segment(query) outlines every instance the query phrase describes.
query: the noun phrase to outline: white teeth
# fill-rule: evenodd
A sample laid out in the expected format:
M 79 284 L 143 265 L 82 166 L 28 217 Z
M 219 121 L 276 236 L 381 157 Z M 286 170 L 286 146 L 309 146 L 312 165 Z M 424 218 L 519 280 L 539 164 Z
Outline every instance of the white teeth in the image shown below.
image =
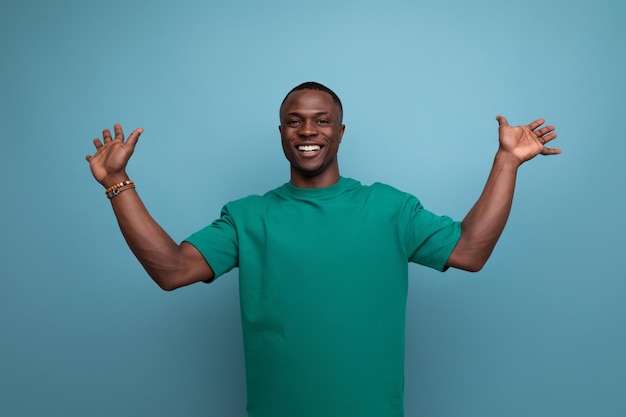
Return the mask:
M 320 149 L 320 146 L 318 145 L 300 145 L 299 147 L 298 145 L 298 150 L 301 151 L 307 152 L 308 151 L 315 151 Z

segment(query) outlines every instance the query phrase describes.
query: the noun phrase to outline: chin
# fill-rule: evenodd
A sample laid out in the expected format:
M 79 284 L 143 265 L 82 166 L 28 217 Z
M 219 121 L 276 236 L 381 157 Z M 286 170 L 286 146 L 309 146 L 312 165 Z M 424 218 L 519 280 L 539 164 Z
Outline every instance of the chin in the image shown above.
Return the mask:
M 324 171 L 320 168 L 312 170 L 310 169 L 304 169 L 300 167 L 296 167 L 296 170 L 302 175 L 309 178 L 315 177 L 321 175 Z

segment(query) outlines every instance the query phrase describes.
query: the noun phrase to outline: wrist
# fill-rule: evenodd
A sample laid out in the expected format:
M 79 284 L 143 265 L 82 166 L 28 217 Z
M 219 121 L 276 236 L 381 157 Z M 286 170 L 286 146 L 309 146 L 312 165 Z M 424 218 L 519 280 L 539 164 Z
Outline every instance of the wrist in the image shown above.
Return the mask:
M 122 173 L 106 176 L 101 182 L 100 180 L 101 185 L 103 185 L 105 189 L 108 189 L 112 187 L 117 184 L 119 184 L 130 180 L 128 175 L 124 172 Z
M 109 199 L 113 198 L 120 194 L 120 193 L 129 189 L 134 189 L 135 187 L 134 182 L 131 180 L 127 180 L 119 183 L 117 183 L 106 189 L 105 193 Z
M 516 156 L 510 152 L 500 149 L 496 153 L 493 164 L 505 169 L 517 170 L 523 162 Z

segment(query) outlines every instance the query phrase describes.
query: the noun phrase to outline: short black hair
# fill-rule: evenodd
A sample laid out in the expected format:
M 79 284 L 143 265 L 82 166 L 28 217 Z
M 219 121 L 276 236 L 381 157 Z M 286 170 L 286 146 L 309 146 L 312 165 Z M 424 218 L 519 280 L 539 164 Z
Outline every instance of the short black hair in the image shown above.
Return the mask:
M 308 89 L 322 91 L 327 93 L 331 96 L 333 100 L 339 107 L 343 114 L 343 109 L 341 101 L 335 92 L 331 90 L 331 89 L 320 83 L 312 81 L 308 81 L 301 84 L 295 87 L 289 91 L 283 100 L 280 107 L 282 108 L 283 105 L 290 94 L 296 91 Z

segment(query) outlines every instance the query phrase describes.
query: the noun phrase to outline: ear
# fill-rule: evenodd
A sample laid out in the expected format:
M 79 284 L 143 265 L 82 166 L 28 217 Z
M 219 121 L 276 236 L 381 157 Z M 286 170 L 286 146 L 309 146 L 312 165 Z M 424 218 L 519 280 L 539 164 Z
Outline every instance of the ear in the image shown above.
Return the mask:
M 278 127 L 279 133 L 283 134 L 282 133 L 282 125 L 279 125 Z
M 343 123 L 340 128 L 339 143 L 341 143 L 343 136 L 343 135 L 345 131 L 345 126 Z

